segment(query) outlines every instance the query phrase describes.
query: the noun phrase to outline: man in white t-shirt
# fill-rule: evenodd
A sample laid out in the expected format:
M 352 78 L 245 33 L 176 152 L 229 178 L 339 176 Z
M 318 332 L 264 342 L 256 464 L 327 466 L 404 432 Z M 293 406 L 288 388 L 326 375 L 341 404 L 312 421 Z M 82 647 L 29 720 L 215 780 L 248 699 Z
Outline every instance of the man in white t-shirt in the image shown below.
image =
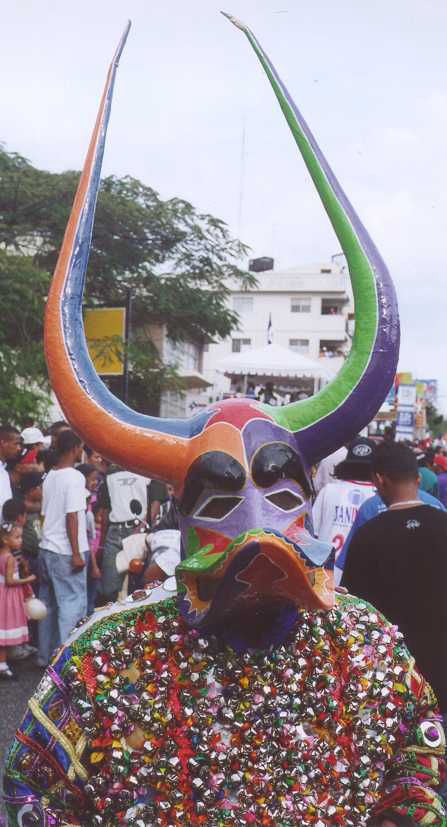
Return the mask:
M 335 549 L 336 560 L 342 549 L 345 540 L 356 517 L 358 510 L 364 501 L 375 494 L 375 489 L 371 481 L 371 463 L 374 446 L 374 441 L 358 437 L 349 447 L 345 459 L 336 465 L 334 469 L 334 481 L 328 483 L 320 490 L 313 507 L 313 521 L 315 534 L 320 540 L 331 543 Z
M 20 434 L 17 428 L 7 424 L 0 426 L 0 523 L 2 516 L 2 510 L 4 502 L 12 497 L 12 492 L 9 474 L 6 469 L 6 463 L 10 460 L 17 459 L 20 453 L 21 447 L 21 443 Z
M 316 471 L 313 481 L 316 493 L 318 494 L 322 488 L 334 479 L 333 475 L 335 466 L 344 460 L 347 455 L 347 448 L 343 446 L 334 452 L 321 460 Z
M 102 599 L 104 603 L 115 601 L 122 586 L 124 578 L 124 573 L 118 571 L 116 564 L 116 557 L 122 549 L 122 541 L 131 534 L 141 529 L 146 530 L 148 514 L 148 487 L 151 480 L 138 474 L 115 466 L 111 466 L 98 492 L 97 504 L 102 510 L 102 518 L 101 522 L 105 533 L 101 566 L 101 585 Z
M 87 562 L 88 542 L 86 528 L 86 501 L 87 493 L 84 476 L 73 467 L 81 459 L 82 441 L 72 430 L 65 430 L 60 433 L 56 444 L 57 462 L 43 482 L 42 501 L 43 526 L 39 558 L 40 589 L 39 596 L 48 607 L 47 617 L 39 622 L 39 652 L 38 661 L 40 665 L 48 664 L 52 651 L 64 642 L 73 628 L 87 613 Z

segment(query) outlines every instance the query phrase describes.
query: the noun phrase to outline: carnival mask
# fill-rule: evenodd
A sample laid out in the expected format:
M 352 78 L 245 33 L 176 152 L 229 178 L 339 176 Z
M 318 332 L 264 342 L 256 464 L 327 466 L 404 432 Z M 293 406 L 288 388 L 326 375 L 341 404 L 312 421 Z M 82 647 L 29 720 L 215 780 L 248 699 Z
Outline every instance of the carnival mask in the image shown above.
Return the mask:
M 332 550 L 311 537 L 311 498 L 310 467 L 356 435 L 375 415 L 393 382 L 399 350 L 399 323 L 394 290 L 387 268 L 332 172 L 309 129 L 264 51 L 248 28 L 226 15 L 247 37 L 264 68 L 346 256 L 354 292 L 356 322 L 351 351 L 339 375 L 314 397 L 276 408 L 247 398 L 217 402 L 190 419 L 161 419 L 134 412 L 112 395 L 97 375 L 88 354 L 82 323 L 82 298 L 114 80 L 119 59 L 128 33 L 127 28 L 111 65 L 90 146 L 57 265 L 47 305 L 45 332 L 46 356 L 51 383 L 69 422 L 101 455 L 125 468 L 173 483 L 180 508 L 184 558 L 177 570 L 180 607 L 189 624 L 211 629 L 241 607 L 258 608 L 274 604 L 294 608 L 329 608 L 333 605 Z

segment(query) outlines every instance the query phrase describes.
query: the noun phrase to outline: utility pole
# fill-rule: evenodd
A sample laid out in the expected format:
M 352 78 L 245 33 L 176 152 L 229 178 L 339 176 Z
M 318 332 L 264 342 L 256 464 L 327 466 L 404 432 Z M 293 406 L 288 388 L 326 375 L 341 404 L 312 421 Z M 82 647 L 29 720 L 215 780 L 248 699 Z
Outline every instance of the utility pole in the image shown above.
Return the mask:
M 129 287 L 126 291 L 126 308 L 125 325 L 124 348 L 123 375 L 123 402 L 128 405 L 129 391 L 129 368 L 128 347 L 130 339 L 131 329 L 132 292 Z

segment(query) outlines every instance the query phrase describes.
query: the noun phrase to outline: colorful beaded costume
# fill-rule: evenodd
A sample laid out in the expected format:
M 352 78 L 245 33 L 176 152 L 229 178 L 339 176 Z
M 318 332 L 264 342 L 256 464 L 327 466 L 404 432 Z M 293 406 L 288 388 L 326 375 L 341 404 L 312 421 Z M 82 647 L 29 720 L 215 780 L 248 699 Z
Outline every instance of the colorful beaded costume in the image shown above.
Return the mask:
M 356 306 L 356 330 L 350 355 L 338 376 L 315 397 L 279 408 L 244 399 L 219 402 L 188 420 L 164 420 L 135 413 L 114 398 L 97 376 L 87 353 L 82 322 L 82 296 L 115 73 L 127 31 L 114 58 L 49 296 L 46 321 L 46 354 L 51 381 L 69 421 L 90 445 L 121 466 L 172 482 L 179 505 L 184 557 L 176 572 L 177 595 L 168 584 L 132 596 L 127 603 L 99 610 L 65 643 L 32 698 L 7 760 L 5 789 L 10 825 L 139 825 L 276 826 L 365 827 L 376 814 L 389 810 L 410 815 L 416 824 L 447 827 L 444 805 L 436 791 L 444 771 L 444 735 L 434 695 L 417 670 L 398 630 L 368 605 L 352 597 L 334 595 L 332 548 L 312 538 L 310 465 L 352 438 L 377 412 L 393 380 L 400 345 L 396 298 L 388 271 L 266 54 L 247 27 L 230 18 L 248 37 L 267 74 L 348 260 Z
M 134 607 L 116 607 L 77 634 L 57 658 L 39 686 L 9 755 L 7 770 L 7 802 L 12 824 L 143 825 L 300 825 L 362 827 L 373 810 L 390 808 L 409 812 L 420 824 L 445 825 L 442 805 L 434 790 L 439 778 L 445 742 L 432 691 L 417 672 L 398 631 L 362 601 L 340 596 L 331 612 L 301 612 L 284 643 L 270 650 L 238 654 L 215 638 L 190 629 L 179 615 L 174 598 L 154 603 L 163 587 Z

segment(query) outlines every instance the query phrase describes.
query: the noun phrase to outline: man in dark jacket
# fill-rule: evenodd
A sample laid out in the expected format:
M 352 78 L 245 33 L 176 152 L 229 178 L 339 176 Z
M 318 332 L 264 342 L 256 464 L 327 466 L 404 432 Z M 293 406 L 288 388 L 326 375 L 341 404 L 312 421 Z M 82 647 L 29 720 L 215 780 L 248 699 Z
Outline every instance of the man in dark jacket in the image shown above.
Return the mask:
M 400 629 L 421 671 L 436 692 L 442 712 L 447 714 L 447 659 L 445 653 L 445 642 L 447 638 L 447 513 L 423 504 L 418 495 L 418 470 L 416 458 L 411 450 L 399 443 L 384 444 L 375 449 L 372 464 L 373 480 L 388 510 L 363 525 L 354 536 L 347 556 L 342 583 L 353 594 L 370 602 Z

